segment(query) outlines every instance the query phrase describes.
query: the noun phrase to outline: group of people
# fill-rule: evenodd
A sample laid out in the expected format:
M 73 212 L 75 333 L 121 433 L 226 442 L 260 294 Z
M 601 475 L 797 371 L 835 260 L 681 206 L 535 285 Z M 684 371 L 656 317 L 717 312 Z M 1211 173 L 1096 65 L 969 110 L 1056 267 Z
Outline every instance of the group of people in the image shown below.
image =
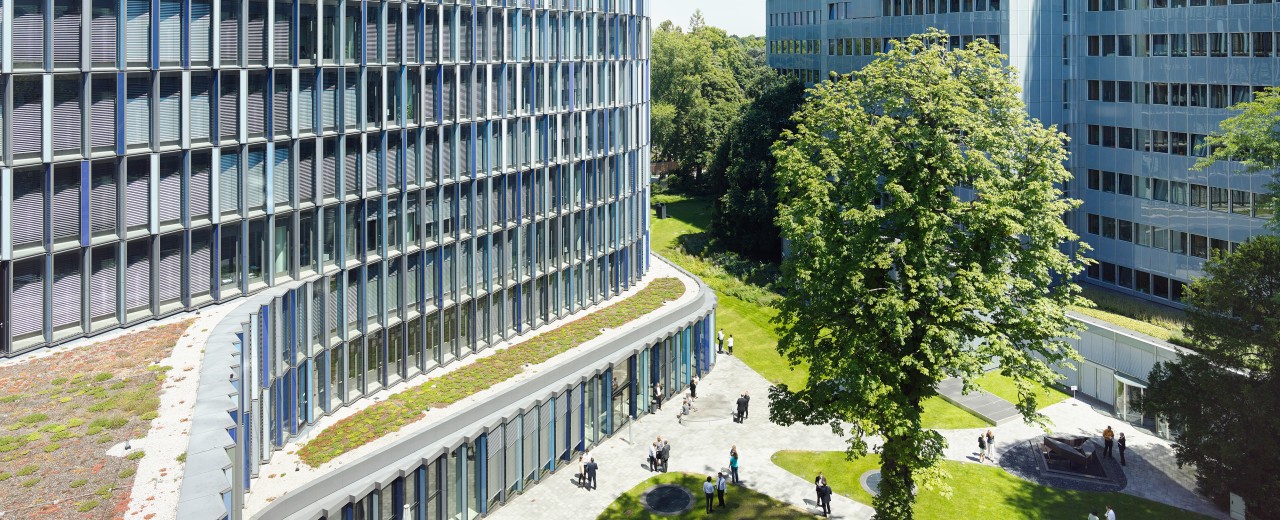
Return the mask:
M 1103 455 L 1108 458 L 1113 458 L 1113 448 L 1118 447 L 1120 462 L 1122 466 L 1126 465 L 1125 454 L 1127 447 L 1127 440 L 1124 433 L 1120 433 L 1118 438 L 1109 424 L 1102 434 L 1104 445 L 1104 451 Z
M 817 502 L 824 516 L 829 517 L 831 513 L 831 500 L 832 492 L 823 473 L 820 471 L 815 479 L 815 491 L 817 498 Z
M 734 341 L 732 334 L 728 335 L 727 341 L 723 329 L 719 329 L 717 336 L 718 344 L 717 349 L 717 353 L 725 353 L 733 355 Z M 725 351 L 727 346 L 727 352 Z
M 703 486 L 706 502 L 706 513 L 713 513 L 713 498 L 718 498 L 718 507 L 722 508 L 726 507 L 725 500 L 725 493 L 730 477 L 735 484 L 739 483 L 738 464 L 738 452 L 735 445 L 732 445 L 730 451 L 729 475 L 722 471 L 718 471 L 713 483 L 713 477 L 708 476 Z
M 670 451 L 670 443 L 659 435 L 649 448 L 648 457 L 649 467 L 651 471 L 659 471 L 658 467 L 662 467 L 660 471 L 665 472 L 668 466 Z
M 1088 516 L 1088 520 L 1116 520 L 1116 515 L 1114 511 L 1110 505 L 1107 505 L 1105 511 L 1104 516 L 1101 518 L 1096 510 L 1091 512 Z
M 591 454 L 587 451 L 580 455 L 579 466 L 579 474 L 578 472 L 580 486 L 589 490 L 593 490 L 596 488 L 598 465 Z
M 992 430 L 988 429 L 986 433 L 978 435 L 978 459 L 979 463 L 983 463 L 987 458 L 994 462 L 995 462 L 994 446 L 995 436 Z
M 749 412 L 749 402 L 750 398 L 748 392 L 744 391 L 736 401 L 736 412 L 734 416 L 734 421 L 738 423 L 743 423 L 748 416 Z

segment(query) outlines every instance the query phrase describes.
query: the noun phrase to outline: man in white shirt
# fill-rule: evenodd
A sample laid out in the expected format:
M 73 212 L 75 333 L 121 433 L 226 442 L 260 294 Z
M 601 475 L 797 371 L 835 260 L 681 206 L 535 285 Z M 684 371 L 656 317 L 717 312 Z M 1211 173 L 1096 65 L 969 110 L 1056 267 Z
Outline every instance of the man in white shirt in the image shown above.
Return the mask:
M 717 334 L 717 339 L 718 343 L 717 344 L 718 348 L 717 353 L 723 353 L 724 351 L 725 336 L 722 327 Z
M 1116 515 L 1114 511 L 1110 505 L 1107 505 L 1105 513 L 1105 520 L 1116 520 Z
M 716 488 L 718 501 L 718 507 L 722 508 L 726 507 L 724 497 L 727 485 L 727 479 L 723 472 L 718 472 L 716 484 Z
M 727 352 L 729 355 L 733 355 L 734 343 L 734 339 L 732 335 L 729 335 L 727 342 Z
M 713 501 L 715 490 L 715 486 L 712 482 L 712 477 L 708 476 L 705 481 L 703 487 L 706 505 L 706 513 L 713 513 Z

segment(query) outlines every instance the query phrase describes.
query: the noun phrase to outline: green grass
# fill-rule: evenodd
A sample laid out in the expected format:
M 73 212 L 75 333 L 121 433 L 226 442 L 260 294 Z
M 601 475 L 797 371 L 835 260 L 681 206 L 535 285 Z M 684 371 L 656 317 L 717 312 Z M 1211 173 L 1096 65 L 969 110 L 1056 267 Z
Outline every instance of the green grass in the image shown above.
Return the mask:
M 1045 520 L 1081 520 L 1093 509 L 1101 513 L 1110 504 L 1121 518 L 1169 520 L 1207 518 L 1202 515 L 1122 493 L 1102 493 L 1062 490 L 1039 485 L 1018 478 L 997 467 L 945 460 L 941 466 L 949 475 L 947 482 L 953 493 L 949 500 L 934 490 L 921 490 L 915 508 L 916 519 L 923 520 L 965 518 L 1033 518 Z M 819 471 L 824 473 L 833 492 L 869 505 L 873 497 L 860 486 L 861 474 L 879 467 L 878 456 L 870 456 L 852 461 L 845 460 L 845 452 L 782 451 L 774 454 L 771 459 L 776 465 L 811 482 Z
M 1190 341 L 1181 334 L 1187 323 L 1183 311 L 1137 298 L 1082 284 L 1082 295 L 1094 303 L 1095 308 L 1088 308 L 1073 306 L 1071 310 L 1118 326 L 1139 332 L 1171 343 L 1191 347 Z
M 1017 403 L 1018 395 L 1016 386 L 1012 378 L 1003 375 L 996 371 L 991 371 L 978 378 L 976 384 L 984 390 L 1011 403 Z M 1057 403 L 1069 397 L 1069 395 L 1057 389 L 1034 383 L 1037 409 L 1041 409 Z
M 803 388 L 807 380 L 807 366 L 801 365 L 793 368 L 777 350 L 778 334 L 771 321 L 778 311 L 768 304 L 780 297 L 766 288 L 748 283 L 706 257 L 690 255 L 680 245 L 681 236 L 705 233 L 710 223 L 711 205 L 706 199 L 683 196 L 662 195 L 654 198 L 655 203 L 666 202 L 669 218 L 659 220 L 651 210 L 651 246 L 656 252 L 699 277 L 717 293 L 719 304 L 716 315 L 716 326 L 735 338 L 734 354 L 755 371 L 774 384 L 786 384 L 792 388 Z M 924 403 L 924 423 L 927 428 L 950 429 L 988 427 L 989 423 L 939 398 L 932 398 Z
M 666 473 L 651 478 L 639 484 L 615 500 L 597 519 L 602 520 L 651 520 L 668 519 L 677 520 L 706 518 L 704 497 L 702 486 L 706 479 L 705 475 L 682 473 Z M 730 486 L 726 491 L 725 499 L 726 507 L 715 511 L 714 517 L 720 519 L 779 519 L 810 518 L 814 516 L 790 505 L 741 486 Z M 670 516 L 655 515 L 644 508 L 640 501 L 643 492 L 658 484 L 677 484 L 689 489 L 695 498 L 692 510 L 680 515 Z
M 299 458 L 309 466 L 316 467 L 360 446 L 395 431 L 419 419 L 428 409 L 444 407 L 522 373 L 527 365 L 536 365 L 599 336 L 604 328 L 616 328 L 657 309 L 668 301 L 678 299 L 685 291 L 684 283 L 674 278 L 658 278 L 632 296 L 552 330 L 506 348 L 420 385 L 392 395 L 388 399 L 370 406 L 330 426 L 297 451 Z

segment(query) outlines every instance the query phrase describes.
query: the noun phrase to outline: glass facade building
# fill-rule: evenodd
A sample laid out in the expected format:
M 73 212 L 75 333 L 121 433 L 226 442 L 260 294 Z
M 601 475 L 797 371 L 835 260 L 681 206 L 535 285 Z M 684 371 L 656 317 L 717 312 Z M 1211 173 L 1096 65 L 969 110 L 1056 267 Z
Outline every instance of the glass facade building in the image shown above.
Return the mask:
M 1076 177 L 1066 192 L 1085 203 L 1069 217 L 1072 227 L 1094 249 L 1089 255 L 1099 261 L 1084 274 L 1085 280 L 1156 301 L 1180 301 L 1186 282 L 1199 275 L 1212 250 L 1227 250 L 1262 233 L 1274 207 L 1267 186 L 1269 174 L 1244 175 L 1240 163 L 1223 162 L 1197 172 L 1189 168 L 1206 152 L 1200 145 L 1230 113 L 1228 105 L 1251 99 L 1254 91 L 1280 84 L 1280 4 L 1269 0 L 1054 0 L 1034 2 L 1003 0 L 879 0 L 873 1 L 769 0 L 767 4 L 767 48 L 769 65 L 810 83 L 827 78 L 828 71 L 847 73 L 863 65 L 896 40 L 935 27 L 948 31 L 952 47 L 983 38 L 1000 47 L 1018 73 L 1030 116 L 1057 126 L 1071 138 L 1069 167 Z
M 362 1 L 352 0 L 13 0 L 0 8 L 0 356 L 13 356 L 39 347 L 237 298 L 293 281 L 323 279 L 300 307 L 322 318 L 323 327 L 308 332 L 307 348 L 329 349 L 326 363 L 341 361 L 352 379 L 325 399 L 337 402 L 406 378 L 615 295 L 647 270 L 649 24 L 643 0 L 498 0 Z M 383 364 L 371 352 L 392 351 Z

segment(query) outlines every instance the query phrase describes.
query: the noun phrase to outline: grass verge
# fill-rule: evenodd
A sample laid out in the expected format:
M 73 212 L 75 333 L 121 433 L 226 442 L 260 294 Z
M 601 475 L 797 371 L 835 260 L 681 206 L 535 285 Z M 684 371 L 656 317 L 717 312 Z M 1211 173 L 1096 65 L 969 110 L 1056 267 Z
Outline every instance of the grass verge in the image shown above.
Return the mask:
M 981 388 L 994 395 L 1012 403 L 1017 403 L 1018 397 L 1017 388 L 1012 378 L 1003 375 L 996 371 L 991 371 L 978 378 L 975 383 Z M 1066 399 L 1069 395 L 1057 389 L 1033 383 L 1037 400 L 1037 409 L 1042 409 Z
M 706 479 L 705 475 L 682 473 L 666 473 L 651 478 L 639 484 L 618 498 L 599 516 L 598 520 L 655 520 L 662 519 L 681 520 L 707 517 L 702 486 Z M 716 518 L 737 520 L 760 519 L 781 519 L 810 518 L 814 516 L 790 505 L 758 492 L 741 486 L 728 486 L 725 497 L 726 508 L 718 509 L 714 513 Z M 642 494 L 650 488 L 662 484 L 675 484 L 686 488 L 693 494 L 694 500 L 692 509 L 680 515 L 668 516 L 656 515 L 644 508 L 641 502 Z
M 725 261 L 741 264 L 740 260 L 726 258 L 732 256 L 702 249 L 702 254 L 691 254 L 683 244 L 706 245 L 711 212 L 710 202 L 703 198 L 663 194 L 654 198 L 654 203 L 667 203 L 668 218 L 659 220 L 651 211 L 651 246 L 656 252 L 697 276 L 717 293 L 719 304 L 716 317 L 716 325 L 735 338 L 735 355 L 773 384 L 785 384 L 794 389 L 803 388 L 807 381 L 806 366 L 793 367 L 777 350 L 778 334 L 771 321 L 778 312 L 770 304 L 781 296 L 766 287 L 749 282 L 716 262 Z M 924 422 L 926 427 L 940 429 L 976 428 L 989 426 L 985 421 L 939 398 L 933 398 L 924 403 Z M 755 278 L 768 277 L 768 268 L 744 268 L 738 265 L 735 272 L 765 273 Z
M 1100 493 L 1056 489 L 1025 481 L 995 466 L 944 460 L 941 467 L 950 475 L 947 481 L 953 493 L 950 499 L 933 490 L 921 490 L 914 509 L 916 518 L 922 520 L 965 518 L 1033 518 L 1045 520 L 1078 520 L 1086 517 L 1091 510 L 1101 512 L 1110 504 L 1121 518 L 1129 519 L 1177 520 L 1207 518 L 1199 514 L 1123 493 Z M 772 463 L 812 483 L 818 471 L 825 473 L 833 492 L 865 504 L 871 504 L 872 498 L 861 486 L 859 477 L 867 471 L 880 468 L 878 457 L 874 455 L 850 461 L 840 452 L 780 451 L 771 456 Z
M 665 302 L 677 299 L 686 291 L 683 283 L 675 278 L 658 278 L 633 295 L 557 328 L 501 350 L 420 385 L 392 395 L 387 400 L 371 405 L 325 429 L 298 451 L 299 458 L 310 466 L 315 467 L 416 421 L 430 408 L 443 407 L 520 374 L 526 365 L 536 365 L 599 336 L 603 329 L 618 327 L 661 307 Z
M 1082 284 L 1082 295 L 1094 303 L 1095 308 L 1071 307 L 1072 311 L 1175 344 L 1190 348 L 1192 343 L 1181 334 L 1187 323 L 1183 311 L 1133 297 Z
M 158 412 L 159 393 L 171 367 L 154 364 L 167 357 L 192 322 L 184 321 L 141 331 L 0 368 L 0 417 L 8 418 L 0 431 L 0 481 L 13 480 L 0 488 L 0 510 L 24 518 L 83 518 L 88 511 L 101 518 L 124 513 L 139 457 L 113 457 L 105 453 L 111 446 L 144 436 Z M 84 501 L 86 490 L 98 489 L 96 499 Z

